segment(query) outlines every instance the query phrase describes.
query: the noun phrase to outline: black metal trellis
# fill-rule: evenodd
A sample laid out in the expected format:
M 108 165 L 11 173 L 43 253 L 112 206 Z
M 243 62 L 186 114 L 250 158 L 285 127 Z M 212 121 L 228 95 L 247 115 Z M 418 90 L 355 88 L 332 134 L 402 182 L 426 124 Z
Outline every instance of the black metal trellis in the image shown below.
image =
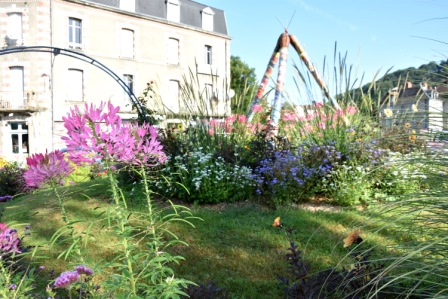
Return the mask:
M 100 62 L 91 57 L 79 52 L 71 50 L 56 47 L 46 46 L 20 46 L 0 50 L 0 55 L 4 55 L 25 52 L 31 52 L 52 53 L 56 56 L 58 55 L 62 55 L 74 58 L 88 63 L 97 67 L 112 77 L 122 88 L 126 92 L 137 109 L 139 114 L 143 119 L 147 121 L 145 110 L 142 106 L 141 103 L 129 87 L 119 76 L 106 66 Z

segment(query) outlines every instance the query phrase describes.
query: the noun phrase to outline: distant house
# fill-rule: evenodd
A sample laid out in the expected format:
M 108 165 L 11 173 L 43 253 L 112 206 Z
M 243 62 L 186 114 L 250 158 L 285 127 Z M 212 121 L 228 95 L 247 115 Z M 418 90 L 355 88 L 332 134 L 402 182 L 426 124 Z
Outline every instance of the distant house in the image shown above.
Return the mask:
M 448 110 L 448 87 L 444 86 L 434 87 L 429 87 L 426 83 L 415 86 L 410 82 L 406 82 L 405 86 L 401 88 L 396 87 L 389 91 L 387 95 L 382 99 L 380 113 L 381 120 L 383 127 L 389 127 L 406 123 L 410 124 L 412 129 L 416 129 L 432 131 L 438 131 L 447 128 L 448 120 L 445 115 Z
M 214 115 L 226 115 L 231 111 L 226 89 L 230 81 L 230 43 L 224 11 L 190 0 L 8 0 L 0 2 L 0 48 L 11 49 L 20 46 L 50 46 L 69 50 L 91 57 L 105 65 L 122 79 L 138 97 L 146 87 L 148 82 L 153 82 L 165 108 L 175 114 L 182 113 L 181 96 L 181 82 L 192 70 L 199 79 L 201 85 L 196 87 L 207 96 L 206 100 L 213 101 Z M 112 77 L 89 63 L 55 53 L 21 52 L 0 56 L 0 155 L 11 160 L 23 160 L 30 154 L 64 147 L 60 137 L 64 134 L 62 119 L 74 105 L 82 106 L 86 103 L 97 103 L 107 100 L 121 107 L 121 117 L 126 120 L 135 117 L 129 97 Z M 150 106 L 152 110 L 161 108 Z

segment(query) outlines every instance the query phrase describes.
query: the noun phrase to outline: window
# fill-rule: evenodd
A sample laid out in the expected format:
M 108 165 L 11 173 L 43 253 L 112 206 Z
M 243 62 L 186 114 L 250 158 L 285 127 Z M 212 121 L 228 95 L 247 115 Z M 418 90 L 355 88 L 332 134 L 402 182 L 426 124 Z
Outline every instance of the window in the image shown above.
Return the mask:
M 13 108 L 22 107 L 24 104 L 24 68 L 21 66 L 12 66 L 14 67 L 10 67 L 11 91 L 10 97 L 9 98 L 10 106 Z
M 135 0 L 120 0 L 120 9 L 126 10 L 128 11 L 135 12 Z
M 210 31 L 213 31 L 214 29 L 214 13 L 212 9 L 208 7 L 203 10 L 202 11 L 202 29 Z
M 168 49 L 167 53 L 168 55 L 167 59 L 169 64 L 173 64 L 178 65 L 179 63 L 179 40 L 174 38 L 169 38 L 168 43 Z
M 10 125 L 11 137 L 12 153 L 17 154 L 26 154 L 29 152 L 28 135 L 28 127 L 25 122 L 11 122 Z
M 20 13 L 9 13 L 8 15 L 8 19 L 7 40 L 8 46 L 17 46 L 22 44 L 22 14 Z
M 120 44 L 121 54 L 120 52 L 121 57 L 125 57 L 132 58 L 134 57 L 134 31 L 132 30 L 123 28 L 121 31 Z
M 130 90 L 130 91 L 134 92 L 134 79 L 133 75 L 129 74 L 124 74 L 123 76 L 123 80 L 125 84 Z M 130 98 L 127 92 L 125 92 L 124 95 L 124 100 L 129 100 Z
M 180 1 L 178 0 L 167 0 L 167 19 L 168 21 L 177 22 L 179 23 L 180 21 Z
M 69 84 L 68 95 L 67 101 L 83 101 L 84 99 L 84 75 L 82 70 L 76 69 L 69 69 L 68 72 L 68 80 Z
M 70 44 L 81 45 L 82 43 L 82 21 L 79 19 L 73 18 L 69 18 L 69 42 Z
M 213 64 L 212 63 L 212 47 L 208 45 L 205 45 L 205 63 L 209 65 Z
M 169 81 L 168 90 L 168 99 L 166 107 L 170 110 L 169 111 L 173 113 L 178 113 L 179 111 L 179 82 L 176 80 L 171 80 Z

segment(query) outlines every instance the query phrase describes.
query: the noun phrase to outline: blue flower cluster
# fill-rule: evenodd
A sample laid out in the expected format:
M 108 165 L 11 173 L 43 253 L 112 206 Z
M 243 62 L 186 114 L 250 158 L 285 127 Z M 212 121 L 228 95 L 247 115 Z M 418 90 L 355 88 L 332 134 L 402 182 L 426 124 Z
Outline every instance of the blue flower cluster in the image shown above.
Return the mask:
M 0 202 L 2 202 L 11 201 L 13 198 L 14 197 L 10 195 L 6 195 L 4 196 L 0 196 Z
M 254 170 L 254 178 L 257 184 L 257 194 L 272 196 L 275 202 L 292 201 L 297 201 L 323 192 L 319 186 L 321 181 L 343 165 L 349 162 L 361 166 L 373 166 L 381 164 L 384 160 L 386 152 L 376 148 L 374 143 L 370 144 L 350 143 L 339 150 L 334 142 L 330 142 L 324 145 L 312 144 L 305 144 L 294 150 L 276 152 L 271 158 L 260 161 L 260 166 Z

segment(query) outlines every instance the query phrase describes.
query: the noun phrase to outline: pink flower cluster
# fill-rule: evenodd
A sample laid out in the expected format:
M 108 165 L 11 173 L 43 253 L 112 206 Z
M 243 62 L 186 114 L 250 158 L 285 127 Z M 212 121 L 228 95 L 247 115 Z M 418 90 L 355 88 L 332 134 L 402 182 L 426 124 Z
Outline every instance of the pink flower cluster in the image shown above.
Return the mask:
M 84 275 L 89 276 L 93 274 L 93 269 L 89 268 L 84 265 L 80 265 L 75 267 L 76 271 L 68 271 L 64 272 L 55 280 L 54 285 L 57 288 L 67 288 L 73 283 L 78 281 L 80 276 L 84 274 Z
M 326 109 L 323 103 L 316 103 L 314 106 L 306 110 L 302 109 L 296 112 L 288 111 L 283 111 L 282 116 L 282 120 L 285 124 L 284 125 L 286 131 L 291 131 L 297 129 L 294 124 L 299 123 L 301 124 L 299 131 L 301 135 L 306 135 L 318 129 L 320 130 L 324 130 L 328 128 L 334 128 L 348 117 L 357 114 L 357 108 L 354 106 L 348 106 L 344 109 L 340 109 L 335 111 Z
M 17 231 L 14 229 L 9 228 L 6 224 L 2 223 L 0 223 L 0 254 L 11 253 L 21 253 L 20 248 L 19 250 L 20 239 L 18 238 Z
M 68 161 L 64 157 L 64 153 L 57 150 L 49 153 L 41 154 L 34 154 L 30 157 L 27 158 L 27 162 L 28 168 L 24 175 L 25 180 L 28 186 L 35 187 L 39 187 L 46 184 L 59 184 L 63 185 L 65 177 L 73 171 L 73 167 L 71 167 Z
M 254 123 L 248 122 L 246 117 L 247 116 L 243 115 L 234 114 L 224 119 L 224 122 L 218 122 L 217 120 L 213 119 L 208 122 L 209 127 L 208 134 L 210 135 L 214 135 L 215 131 L 219 130 L 223 130 L 224 132 L 229 134 L 234 133 L 238 133 L 244 135 L 248 133 L 253 134 L 259 132 L 264 126 L 260 123 Z
M 82 113 L 78 107 L 72 109 L 67 117 L 63 117 L 64 125 L 67 130 L 67 136 L 61 137 L 65 141 L 70 155 L 70 159 L 78 164 L 83 162 L 92 163 L 101 159 L 132 164 L 145 165 L 155 165 L 164 163 L 167 158 L 165 154 L 162 150 L 162 146 L 157 139 L 158 136 L 157 129 L 147 124 L 140 126 L 129 124 L 123 124 L 119 114 L 118 116 L 119 106 L 115 107 L 110 103 L 107 104 L 107 111 L 102 112 L 106 107 L 103 102 L 99 107 L 92 105 L 85 105 L 85 111 Z
M 260 131 L 264 126 L 259 123 L 252 123 L 248 122 L 246 117 L 247 116 L 243 115 L 234 114 L 224 119 L 224 121 L 219 121 L 215 119 L 205 120 L 204 124 L 208 129 L 207 134 L 213 136 L 217 132 L 224 132 L 228 134 L 236 133 L 244 135 L 248 133 L 253 134 Z
M 347 116 L 357 114 L 357 108 L 354 106 L 347 106 L 345 110 L 341 109 L 334 111 L 329 112 L 323 111 L 324 105 L 320 103 L 315 104 L 313 109 L 297 112 L 299 113 L 288 111 L 283 111 L 282 116 L 282 120 L 285 122 L 310 121 L 316 119 L 322 122 L 329 121 L 327 120 L 337 121 L 342 119 Z

